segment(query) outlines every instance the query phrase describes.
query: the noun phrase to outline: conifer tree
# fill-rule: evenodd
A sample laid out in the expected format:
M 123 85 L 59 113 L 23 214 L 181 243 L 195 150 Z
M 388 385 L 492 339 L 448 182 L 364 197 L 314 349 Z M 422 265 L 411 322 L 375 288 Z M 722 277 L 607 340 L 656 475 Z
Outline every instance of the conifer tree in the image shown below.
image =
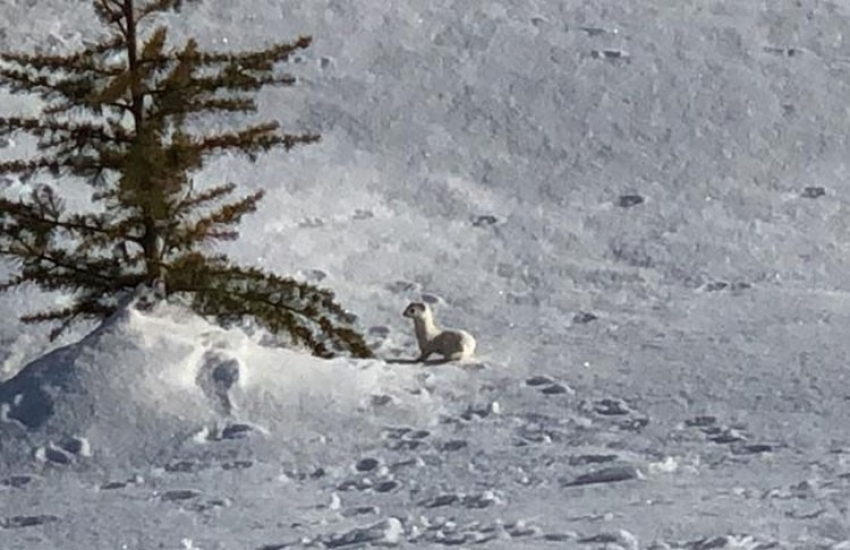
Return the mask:
M 236 265 L 223 254 L 208 251 L 210 242 L 237 238 L 236 227 L 245 215 L 254 212 L 263 192 L 233 198 L 237 185 L 228 183 L 195 190 L 192 179 L 212 156 L 229 151 L 251 158 L 274 148 L 288 149 L 319 140 L 318 135 L 281 133 L 277 122 L 263 122 L 213 134 L 192 130 L 206 117 L 230 120 L 231 115 L 256 112 L 256 92 L 268 86 L 293 86 L 295 78 L 279 71 L 279 65 L 311 44 L 309 36 L 251 51 L 206 52 L 191 38 L 181 48 L 169 45 L 166 26 L 156 24 L 157 15 L 180 9 L 181 0 L 93 0 L 94 11 L 106 31 L 103 39 L 71 53 L 51 55 L 16 52 L 0 53 L 0 85 L 12 93 L 38 95 L 45 105 L 37 116 L 0 116 L 0 137 L 24 133 L 37 138 L 37 155 L 0 163 L 0 174 L 16 173 L 24 177 L 47 173 L 61 184 L 62 178 L 80 178 L 92 188 L 92 211 L 69 211 L 59 193 L 44 184 L 25 197 L 0 197 L 0 253 L 16 263 L 14 275 L 0 286 L 0 291 L 26 284 L 71 293 L 74 301 L 68 306 L 23 316 L 24 323 L 55 322 L 52 338 L 78 319 L 103 319 L 117 309 L 117 296 L 142 284 L 164 284 L 166 294 L 187 294 L 196 312 L 225 321 L 251 317 L 271 331 L 289 336 L 294 343 L 307 346 L 315 355 L 328 357 L 340 352 L 365 357 L 372 354 L 354 327 L 354 316 L 343 309 L 330 291 L 254 268 Z

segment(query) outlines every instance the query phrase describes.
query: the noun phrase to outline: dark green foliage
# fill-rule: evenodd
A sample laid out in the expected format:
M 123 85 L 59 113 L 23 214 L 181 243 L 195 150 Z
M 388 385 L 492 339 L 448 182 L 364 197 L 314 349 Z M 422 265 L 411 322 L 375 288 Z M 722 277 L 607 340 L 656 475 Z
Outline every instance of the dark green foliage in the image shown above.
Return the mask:
M 277 122 L 264 122 L 218 133 L 193 133 L 191 123 L 209 115 L 256 112 L 255 93 L 266 86 L 293 86 L 295 78 L 277 70 L 278 65 L 311 44 L 309 36 L 252 51 L 218 53 L 201 50 L 193 39 L 179 49 L 168 45 L 166 28 L 149 24 L 156 14 L 181 8 L 181 0 L 93 0 L 94 10 L 107 32 L 101 41 L 67 55 L 0 53 L 0 85 L 14 93 L 34 94 L 45 101 L 41 114 L 34 117 L 0 117 L 0 137 L 24 132 L 38 139 L 38 155 L 0 163 L 0 173 L 18 173 L 25 177 L 44 172 L 58 180 L 76 176 L 91 185 L 94 210 L 72 213 L 49 186 L 41 186 L 25 199 L 0 197 L 0 253 L 18 262 L 18 273 L 0 286 L 0 291 L 24 284 L 71 292 L 75 299 L 69 307 L 24 316 L 24 322 L 55 321 L 54 336 L 78 319 L 102 319 L 116 310 L 117 296 L 142 284 L 164 283 L 167 294 L 189 293 L 196 311 L 225 321 L 250 316 L 273 332 L 288 334 L 294 342 L 308 346 L 316 355 L 329 356 L 340 351 L 363 357 L 372 355 L 352 325 L 354 318 L 339 306 L 330 292 L 287 278 L 236 265 L 224 256 L 204 252 L 211 241 L 237 239 L 236 227 L 245 215 L 254 212 L 263 192 L 232 198 L 237 186 L 228 182 L 203 190 L 194 189 L 191 178 L 211 156 L 227 151 L 243 154 L 253 161 L 260 152 L 315 142 L 318 135 L 281 133 Z

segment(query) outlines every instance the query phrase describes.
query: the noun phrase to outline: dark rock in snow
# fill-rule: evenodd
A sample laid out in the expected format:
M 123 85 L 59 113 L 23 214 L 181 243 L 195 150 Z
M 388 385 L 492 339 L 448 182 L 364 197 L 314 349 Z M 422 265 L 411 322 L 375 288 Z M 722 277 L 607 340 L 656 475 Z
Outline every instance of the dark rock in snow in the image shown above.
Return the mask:
M 101 485 L 100 488 L 102 490 L 114 490 L 124 488 L 128 486 L 128 482 L 124 481 L 111 481 L 113 482 L 108 482 Z
M 824 187 L 816 186 L 808 186 L 810 187 L 805 187 L 801 195 L 804 198 L 815 199 L 824 196 L 826 192 Z
M 560 482 L 563 487 L 587 485 L 592 484 L 609 483 L 638 479 L 638 473 L 636 468 L 630 465 L 624 465 L 622 466 L 614 466 L 589 473 L 580 475 L 571 480 L 567 480 Z
M 365 458 L 358 461 L 355 465 L 355 469 L 359 472 L 366 472 L 374 470 L 379 464 L 379 460 L 372 458 Z

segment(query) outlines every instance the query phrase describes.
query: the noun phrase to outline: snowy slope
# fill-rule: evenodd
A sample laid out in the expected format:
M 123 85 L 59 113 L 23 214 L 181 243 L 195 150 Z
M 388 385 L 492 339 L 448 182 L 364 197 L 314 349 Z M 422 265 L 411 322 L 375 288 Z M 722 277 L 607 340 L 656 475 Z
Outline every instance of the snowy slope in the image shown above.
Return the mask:
M 260 212 L 245 221 L 242 238 L 229 251 L 238 259 L 328 285 L 357 314 L 382 359 L 414 356 L 413 333 L 399 314 L 410 298 L 434 301 L 440 320 L 476 334 L 483 370 L 340 361 L 327 364 L 259 345 L 251 337 L 217 329 L 176 309 L 127 314 L 75 344 L 91 327 L 83 327 L 0 391 L 4 403 L 53 379 L 31 380 L 38 371 L 61 373 L 78 386 L 56 395 L 68 413 L 53 414 L 22 439 L 9 438 L 16 421 L 2 423 L 3 460 L 17 465 L 0 483 L 0 548 L 257 548 L 366 545 L 597 548 L 843 548 L 850 538 L 847 502 L 850 446 L 847 424 L 850 305 L 847 129 L 850 125 L 850 7 L 821 0 L 754 0 L 462 2 L 243 1 L 231 2 L 187 3 L 185 19 L 175 18 L 175 36 L 196 35 L 209 47 L 246 47 L 307 32 L 315 44 L 293 68 L 301 85 L 263 96 L 261 116 L 324 135 L 320 144 L 250 164 L 222 157 L 195 179 L 199 185 L 227 180 L 269 192 Z M 78 44 L 93 32 L 85 4 L 48 0 L 0 5 L 0 47 L 61 48 Z M 12 322 L 13 315 L 62 298 L 21 292 L 0 297 L 0 371 L 5 379 L 50 349 L 41 332 Z M 234 386 L 235 411 L 228 417 L 217 389 L 202 377 L 207 352 L 235 360 L 247 375 Z M 66 437 L 83 437 L 92 451 L 67 468 L 35 459 L 35 449 L 60 447 Z M 215 438 L 230 421 L 258 426 L 258 432 L 237 440 Z M 25 153 L 30 145 L 24 141 L 0 147 L 0 158 Z M 2 99 L 0 109 L 33 109 L 26 99 Z M 609 481 L 576 486 L 581 477 L 602 470 Z M 36 182 L 3 181 L 4 192 L 20 192 Z M 63 181 L 71 200 L 83 205 L 88 197 Z M 393 396 L 384 408 L 370 399 L 374 393 Z

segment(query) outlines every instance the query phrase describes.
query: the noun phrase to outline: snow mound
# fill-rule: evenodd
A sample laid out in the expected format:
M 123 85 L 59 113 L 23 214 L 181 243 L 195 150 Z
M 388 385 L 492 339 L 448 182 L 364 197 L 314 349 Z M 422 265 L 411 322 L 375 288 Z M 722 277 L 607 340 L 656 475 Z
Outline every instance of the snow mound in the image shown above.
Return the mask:
M 215 454 L 218 450 L 258 453 L 264 448 L 278 457 L 288 454 L 304 457 L 344 451 L 383 427 L 403 422 L 424 425 L 435 423 L 441 407 L 438 399 L 426 388 L 427 374 L 408 365 L 389 365 L 381 361 L 344 359 L 321 360 L 304 353 L 260 345 L 258 335 L 250 335 L 240 329 L 225 329 L 211 324 L 181 305 L 165 302 L 144 304 L 136 298 L 78 343 L 56 350 L 32 362 L 0 387 L 0 463 L 14 467 L 33 460 L 62 465 L 79 464 L 100 467 L 161 463 L 180 453 Z

